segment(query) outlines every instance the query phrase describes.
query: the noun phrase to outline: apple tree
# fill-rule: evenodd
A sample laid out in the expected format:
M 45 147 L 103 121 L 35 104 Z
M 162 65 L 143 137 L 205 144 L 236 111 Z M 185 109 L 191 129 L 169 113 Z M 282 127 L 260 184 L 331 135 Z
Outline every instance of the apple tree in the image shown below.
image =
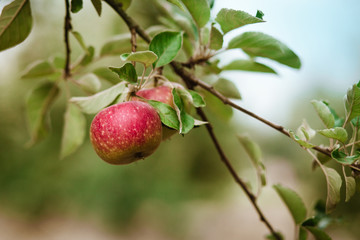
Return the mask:
M 283 239 L 282 235 L 273 226 L 257 202 L 261 189 L 266 185 L 266 167 L 262 161 L 260 146 L 246 134 L 237 136 L 240 144 L 251 160 L 258 176 L 257 191 L 253 191 L 234 168 L 213 128 L 213 124 L 207 116 L 206 109 L 213 109 L 217 113 L 239 111 L 266 125 L 282 134 L 309 154 L 314 166 L 322 171 L 327 185 L 326 204 L 318 203 L 310 214 L 300 196 L 294 191 L 280 184 L 272 186 L 292 215 L 295 224 L 298 239 L 305 240 L 310 232 L 316 239 L 331 239 L 325 231 L 324 219 L 329 219 L 331 212 L 341 200 L 341 190 L 343 185 L 346 202 L 356 193 L 356 180 L 360 174 L 359 153 L 360 99 L 360 83 L 355 84 L 347 91 L 345 99 L 345 116 L 340 116 L 327 101 L 315 100 L 311 102 L 323 125 L 323 129 L 313 130 L 305 120 L 295 131 L 276 124 L 242 107 L 234 100 L 242 98 L 233 81 L 218 76 L 223 71 L 244 71 L 277 74 L 275 67 L 263 64 L 258 60 L 264 58 L 297 70 L 302 66 L 298 55 L 283 42 L 263 32 L 245 31 L 231 39 L 228 44 L 224 44 L 224 36 L 233 30 L 249 25 L 265 23 L 264 14 L 259 10 L 253 15 L 242 10 L 222 9 L 211 17 L 214 0 L 158 0 L 153 3 L 160 13 L 158 24 L 145 29 L 136 20 L 136 16 L 131 16 L 126 12 L 132 0 L 91 0 L 96 13 L 101 17 L 103 5 L 108 5 L 128 27 L 128 33 L 109 40 L 99 49 L 89 46 L 79 30 L 72 23 L 72 16 L 82 10 L 83 0 L 65 0 L 64 32 L 64 54 L 35 62 L 28 67 L 22 78 L 47 79 L 31 89 L 26 101 L 26 111 L 30 137 L 28 146 L 34 145 L 48 136 L 51 123 L 48 115 L 60 93 L 65 93 L 67 98 L 60 152 L 60 158 L 65 158 L 75 152 L 85 141 L 86 132 L 90 130 L 90 139 L 97 154 L 106 162 L 118 165 L 129 164 L 149 156 L 158 148 L 162 141 L 176 134 L 186 135 L 195 128 L 205 128 L 222 162 L 237 185 L 242 189 L 269 232 L 267 239 Z M 14 0 L 3 8 L 0 18 L 0 52 L 24 42 L 31 31 L 33 23 L 32 18 L 31 0 Z M 219 54 L 241 49 L 248 57 L 237 59 L 226 65 L 220 65 Z M 82 50 L 76 61 L 71 61 L 72 49 L 70 38 L 76 39 Z M 103 58 L 118 56 L 120 65 L 98 65 Z M 322 144 L 314 144 L 311 139 L 320 135 L 325 137 Z M 331 162 L 341 167 L 341 173 L 326 164 Z M 85 115 L 94 116 L 89 130 Z

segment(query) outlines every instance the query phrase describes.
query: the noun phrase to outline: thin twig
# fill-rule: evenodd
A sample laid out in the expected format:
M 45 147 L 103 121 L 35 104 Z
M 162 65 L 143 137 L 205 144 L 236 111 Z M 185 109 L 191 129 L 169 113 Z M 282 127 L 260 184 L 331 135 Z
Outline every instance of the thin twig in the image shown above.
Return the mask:
M 70 7 L 69 0 L 65 0 L 66 14 L 65 13 L 64 28 L 64 39 L 66 50 L 66 58 L 64 70 L 64 79 L 68 79 L 71 75 L 70 66 L 70 56 L 71 52 L 69 38 L 69 33 L 72 29 L 70 11 Z
M 276 239 L 280 240 L 281 238 L 278 234 L 274 229 L 270 223 L 266 218 L 256 202 L 257 199 L 254 194 L 250 191 L 245 183 L 237 174 L 226 155 L 225 154 L 218 140 L 217 139 L 212 126 L 205 114 L 201 108 L 197 108 L 197 114 L 201 117 L 202 121 L 209 122 L 205 126 L 211 138 L 222 161 L 223 162 L 233 178 L 243 190 L 255 209 L 259 216 L 261 221 L 264 223 L 271 233 Z

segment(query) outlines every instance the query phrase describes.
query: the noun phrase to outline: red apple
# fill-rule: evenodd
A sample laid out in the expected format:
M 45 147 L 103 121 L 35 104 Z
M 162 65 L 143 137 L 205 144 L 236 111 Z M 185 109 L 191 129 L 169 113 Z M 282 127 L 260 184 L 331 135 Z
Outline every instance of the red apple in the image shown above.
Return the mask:
M 172 88 L 171 88 L 167 86 L 159 86 L 157 87 L 145 89 L 142 89 L 137 92 L 136 95 L 144 98 L 150 100 L 154 100 L 165 103 L 169 105 L 174 108 L 173 97 L 172 92 Z M 133 97 L 132 101 L 133 100 L 139 100 L 139 98 Z
M 139 101 L 130 101 L 113 105 L 102 110 L 95 116 L 91 124 L 90 133 L 90 138 L 93 146 L 97 154 L 105 161 L 111 164 L 127 164 L 146 157 L 152 154 L 160 144 L 162 139 L 162 125 L 158 114 L 155 109 L 147 103 Z
M 172 88 L 171 88 L 167 86 L 160 86 L 146 89 L 142 89 L 137 92 L 136 95 L 144 98 L 150 100 L 154 100 L 165 103 L 169 105 L 173 108 L 174 108 L 173 97 L 172 92 Z M 162 129 L 163 134 L 162 138 L 163 140 L 167 139 L 176 133 L 177 131 L 173 129 L 163 126 L 163 131 Z M 137 101 L 141 101 L 141 99 L 133 96 L 131 100 Z

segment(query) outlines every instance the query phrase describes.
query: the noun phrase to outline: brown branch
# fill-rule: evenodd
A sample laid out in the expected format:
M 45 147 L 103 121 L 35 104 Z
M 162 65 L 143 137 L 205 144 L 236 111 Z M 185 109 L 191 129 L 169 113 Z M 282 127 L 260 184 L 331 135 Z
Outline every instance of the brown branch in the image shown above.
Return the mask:
M 228 170 L 235 181 L 242 189 L 245 193 L 246 195 L 249 199 L 259 216 L 260 220 L 264 223 L 271 233 L 276 239 L 281 240 L 281 238 L 278 234 L 274 229 L 270 223 L 266 218 L 256 202 L 257 199 L 254 194 L 250 191 L 245 183 L 237 174 L 229 160 L 225 154 L 213 130 L 213 128 L 209 121 L 207 117 L 201 108 L 197 108 L 197 113 L 201 118 L 204 121 L 209 123 L 205 125 L 205 126 L 214 144 L 222 162 L 223 162 Z
M 192 86 L 199 86 L 204 89 L 208 91 L 218 98 L 225 104 L 230 106 L 256 119 L 273 128 L 274 129 L 287 136 L 290 137 L 290 135 L 288 131 L 282 126 L 273 123 L 265 119 L 246 109 L 238 105 L 230 100 L 215 89 L 214 88 L 214 87 L 207 83 L 202 81 L 182 68 L 179 63 L 173 62 L 172 61 L 171 65 L 176 73 L 184 79 L 189 82 L 191 82 Z M 324 154 L 328 156 L 331 156 L 331 151 L 328 149 L 317 146 L 316 145 L 313 149 Z
M 69 0 L 65 0 L 65 5 L 66 11 L 64 23 L 64 39 L 66 51 L 66 59 L 64 69 L 64 79 L 68 79 L 71 75 L 70 66 L 70 58 L 71 52 L 69 38 L 69 33 L 72 29 L 70 11 L 70 7 Z

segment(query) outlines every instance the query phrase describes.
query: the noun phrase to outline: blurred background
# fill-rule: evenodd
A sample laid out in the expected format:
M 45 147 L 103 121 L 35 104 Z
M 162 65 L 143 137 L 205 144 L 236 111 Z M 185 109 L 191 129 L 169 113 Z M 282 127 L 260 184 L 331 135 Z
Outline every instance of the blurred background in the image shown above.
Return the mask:
M 52 133 L 47 139 L 31 148 L 23 147 L 29 138 L 26 126 L 24 100 L 29 90 L 36 84 L 36 80 L 21 80 L 20 76 L 28 64 L 55 55 L 64 56 L 63 31 L 64 2 L 60 1 L 31 0 L 34 22 L 33 30 L 28 38 L 20 45 L 0 53 L 0 239 L 88 239 L 92 240 L 135 239 L 193 239 L 202 240 L 229 239 L 262 239 L 267 232 L 244 194 L 234 182 L 218 157 L 203 127 L 194 130 L 184 137 L 176 136 L 162 143 L 157 152 L 146 160 L 124 166 L 112 166 L 101 161 L 92 149 L 88 140 L 73 156 L 58 160 L 65 106 L 63 97 L 57 101 L 51 113 Z M 295 70 L 270 62 L 280 75 L 240 72 L 224 73 L 223 76 L 235 81 L 243 97 L 239 104 L 265 118 L 290 129 L 296 129 L 305 117 L 314 129 L 320 129 L 322 125 L 310 103 L 311 99 L 328 100 L 339 113 L 343 113 L 343 97 L 350 86 L 360 79 L 360 32 L 357 26 L 360 21 L 360 4 L 357 0 L 304 1 L 266 0 L 238 1 L 222 0 L 215 3 L 212 14 L 213 19 L 221 8 L 233 8 L 255 14 L 258 9 L 264 12 L 266 23 L 250 25 L 227 34 L 225 42 L 243 31 L 262 31 L 282 41 L 298 54 L 302 61 L 302 69 Z M 319 170 L 312 171 L 312 160 L 302 149 L 285 137 L 266 126 L 236 111 L 230 119 L 219 118 L 216 113 L 208 111 L 221 143 L 239 174 L 256 188 L 256 177 L 250 161 L 236 138 L 236 134 L 248 133 L 262 148 L 264 161 L 267 168 L 268 186 L 263 189 L 259 204 L 272 224 L 289 239 L 294 239 L 294 224 L 289 213 L 271 186 L 277 182 L 298 191 L 310 212 L 317 200 L 326 198 L 325 179 Z M 128 30 L 121 20 L 107 5 L 103 3 L 103 14 L 99 19 L 89 0 L 84 2 L 84 10 L 72 15 L 74 29 L 81 32 L 87 44 L 100 48 L 112 36 Z M 343 219 L 338 223 L 334 223 L 328 232 L 335 239 L 349 240 L 358 239 L 360 218 L 359 193 L 348 204 L 341 203 L 332 215 Z M 139 0 L 133 2 L 128 11 L 144 27 L 156 23 L 157 10 L 150 1 Z M 241 55 L 241 51 L 221 55 L 221 63 L 224 64 Z M 76 42 L 72 40 L 73 56 L 77 56 L 81 50 Z M 11 0 L 0 0 L 0 11 Z

